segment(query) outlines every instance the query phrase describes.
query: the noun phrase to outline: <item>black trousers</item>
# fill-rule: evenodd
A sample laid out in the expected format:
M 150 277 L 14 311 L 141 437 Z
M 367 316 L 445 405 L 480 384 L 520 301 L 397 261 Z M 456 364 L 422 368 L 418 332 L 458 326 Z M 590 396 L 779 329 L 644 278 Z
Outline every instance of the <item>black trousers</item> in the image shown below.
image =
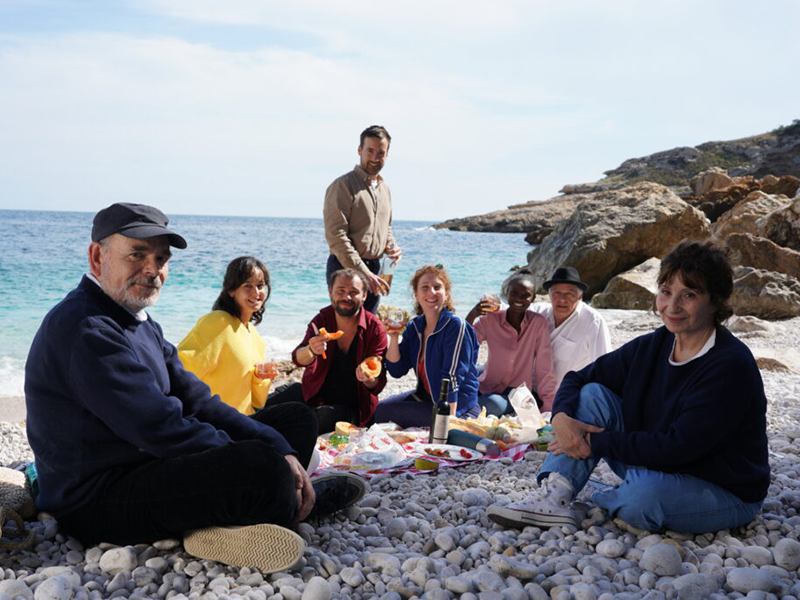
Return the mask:
M 319 435 L 333 432 L 337 421 L 344 421 L 356 424 L 358 415 L 354 407 L 336 404 L 311 407 L 317 419 Z M 305 403 L 301 383 L 280 385 L 269 397 L 266 404 L 268 407 L 292 403 Z
M 122 545 L 141 543 L 182 536 L 185 531 L 211 526 L 248 525 L 266 522 L 290 527 L 298 509 L 293 475 L 285 458 L 261 440 L 246 440 L 194 454 L 171 458 L 148 460 L 136 465 L 118 467 L 109 472 L 100 490 L 86 503 L 69 514 L 57 516 L 60 527 L 74 537 L 85 542 L 109 542 Z M 264 409 L 253 418 L 278 430 L 298 453 L 298 460 L 307 467 L 316 442 L 317 426 L 314 414 L 308 407 L 293 403 Z

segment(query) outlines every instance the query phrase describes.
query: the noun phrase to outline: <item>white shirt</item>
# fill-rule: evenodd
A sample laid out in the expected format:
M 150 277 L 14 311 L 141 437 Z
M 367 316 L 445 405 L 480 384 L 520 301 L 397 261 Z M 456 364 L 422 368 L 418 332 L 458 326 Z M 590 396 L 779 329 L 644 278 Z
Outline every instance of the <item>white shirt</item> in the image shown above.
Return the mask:
M 560 326 L 556 328 L 551 304 L 546 302 L 532 304 L 530 308 L 546 317 L 549 327 L 555 377 L 559 386 L 567 372 L 579 370 L 611 350 L 610 335 L 607 324 L 598 312 L 580 300 L 575 310 Z

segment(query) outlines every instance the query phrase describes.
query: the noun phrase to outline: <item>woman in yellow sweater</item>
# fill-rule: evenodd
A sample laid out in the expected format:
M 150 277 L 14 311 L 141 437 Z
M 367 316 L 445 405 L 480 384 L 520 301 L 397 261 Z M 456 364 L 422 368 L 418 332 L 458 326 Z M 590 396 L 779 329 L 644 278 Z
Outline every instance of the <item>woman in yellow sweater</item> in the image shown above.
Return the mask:
M 272 381 L 256 369 L 256 365 L 265 361 L 266 344 L 255 328 L 261 322 L 266 301 L 271 293 L 269 273 L 262 262 L 250 255 L 234 259 L 227 267 L 221 291 L 213 306 L 213 312 L 201 317 L 195 326 L 178 345 L 179 356 L 185 368 L 195 374 L 211 388 L 212 393 L 219 395 L 223 401 L 246 415 L 253 414 L 256 409 L 264 406 Z

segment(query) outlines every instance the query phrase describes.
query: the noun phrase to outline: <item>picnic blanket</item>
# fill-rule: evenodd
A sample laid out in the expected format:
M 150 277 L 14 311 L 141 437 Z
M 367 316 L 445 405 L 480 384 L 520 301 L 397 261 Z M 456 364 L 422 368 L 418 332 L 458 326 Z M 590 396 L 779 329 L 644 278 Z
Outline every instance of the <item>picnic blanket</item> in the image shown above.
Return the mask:
M 336 464 L 336 459 L 339 455 L 343 447 L 337 447 L 324 444 L 318 446 L 321 458 L 320 463 L 314 473 L 316 475 L 326 471 L 350 471 L 368 478 L 381 474 L 410 473 L 417 474 L 426 474 L 435 473 L 437 469 L 427 469 L 423 470 L 415 468 L 415 460 L 423 456 L 419 450 L 419 444 L 408 443 L 400 445 L 405 453 L 406 457 L 391 466 L 371 470 L 361 469 L 353 469 L 346 465 Z M 497 460 L 503 458 L 510 458 L 514 461 L 520 461 L 529 450 L 537 450 L 537 447 L 530 444 L 520 444 L 503 449 L 498 456 L 490 457 L 485 455 L 473 460 L 452 460 L 438 457 L 424 456 L 426 460 L 437 463 L 439 469 L 460 467 L 477 462 Z

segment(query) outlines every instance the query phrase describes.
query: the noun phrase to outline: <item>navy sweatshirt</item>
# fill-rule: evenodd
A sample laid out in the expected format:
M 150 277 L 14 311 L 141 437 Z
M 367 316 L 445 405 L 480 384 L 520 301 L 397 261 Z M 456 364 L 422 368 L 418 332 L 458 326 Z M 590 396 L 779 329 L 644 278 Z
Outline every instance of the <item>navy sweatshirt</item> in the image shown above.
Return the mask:
M 589 382 L 601 383 L 621 397 L 625 431 L 591 434 L 592 455 L 664 472 L 693 475 L 725 488 L 747 503 L 765 499 L 770 479 L 766 429 L 766 399 L 759 371 L 750 350 L 723 327 L 717 327 L 715 344 L 708 353 L 681 366 L 670 366 L 669 359 L 675 336 L 662 327 L 654 332 L 635 339 L 577 372 L 570 372 L 565 376 L 554 401 L 553 414 L 561 412 L 574 416 L 581 388 Z
M 212 395 L 208 386 L 182 367 L 175 347 L 164 339 L 160 326 L 151 319 L 140 321 L 110 298 L 87 277 L 47 314 L 35 337 L 27 359 L 25 385 L 28 439 L 34 452 L 40 485 L 37 507 L 58 516 L 66 514 L 91 499 L 112 469 L 137 465 L 149 460 L 187 455 L 242 440 L 261 439 L 282 455 L 295 452 L 277 431 L 245 416 Z

